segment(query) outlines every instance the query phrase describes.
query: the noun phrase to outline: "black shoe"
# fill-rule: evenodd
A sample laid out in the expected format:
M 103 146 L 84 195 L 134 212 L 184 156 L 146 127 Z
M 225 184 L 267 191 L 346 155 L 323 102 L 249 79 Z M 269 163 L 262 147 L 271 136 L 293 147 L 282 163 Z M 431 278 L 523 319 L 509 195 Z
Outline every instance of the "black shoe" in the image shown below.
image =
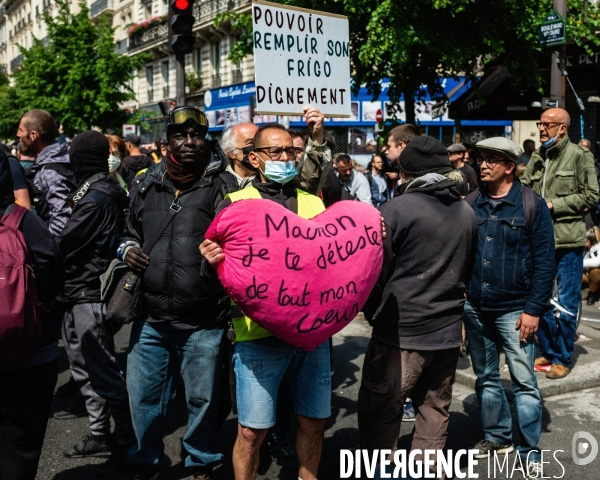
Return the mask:
M 54 394 L 56 398 L 72 397 L 76 395 L 81 396 L 80 391 L 75 382 L 72 376 L 71 376 L 68 382 L 64 384 L 57 389 Z
M 588 295 L 586 300 L 586 304 L 589 305 L 593 305 L 598 301 L 598 297 L 597 292 L 588 292 Z
M 286 468 L 295 469 L 299 468 L 299 462 L 294 448 L 285 437 L 278 436 L 273 432 L 268 439 L 267 442 L 269 446 L 271 456 L 276 462 L 279 465 Z
M 99 457 L 109 457 L 112 455 L 114 447 L 110 435 L 101 436 L 95 436 L 91 434 L 83 436 L 80 443 L 63 452 L 64 456 L 68 458 Z
M 159 473 L 159 468 L 129 468 L 127 479 L 130 480 L 154 480 L 158 479 Z
M 88 415 L 84 398 L 81 394 L 77 394 L 65 409 L 61 411 L 53 413 L 54 418 L 58 420 L 65 420 L 77 418 L 84 417 Z
M 125 473 L 125 461 L 127 454 L 133 444 L 114 444 L 113 453 L 105 463 L 100 466 L 96 473 L 96 476 L 102 478 L 112 478 L 118 475 Z

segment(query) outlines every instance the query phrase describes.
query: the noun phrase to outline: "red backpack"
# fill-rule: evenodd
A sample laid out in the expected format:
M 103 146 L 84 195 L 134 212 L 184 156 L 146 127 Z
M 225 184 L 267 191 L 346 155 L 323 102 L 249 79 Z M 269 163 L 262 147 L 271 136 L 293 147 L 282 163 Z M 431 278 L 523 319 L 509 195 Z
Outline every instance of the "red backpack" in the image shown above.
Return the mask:
M 40 304 L 37 297 L 35 277 L 31 264 L 31 257 L 23 233 L 19 230 L 19 226 L 28 209 L 15 204 L 10 213 L 4 215 L 0 220 L 0 365 L 16 362 L 27 358 L 39 344 L 43 335 L 40 312 Z

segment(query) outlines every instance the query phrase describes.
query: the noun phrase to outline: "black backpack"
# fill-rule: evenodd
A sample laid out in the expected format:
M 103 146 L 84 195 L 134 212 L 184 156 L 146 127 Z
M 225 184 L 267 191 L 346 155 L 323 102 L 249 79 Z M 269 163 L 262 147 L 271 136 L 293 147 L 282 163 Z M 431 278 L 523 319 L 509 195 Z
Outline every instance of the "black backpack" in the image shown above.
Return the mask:
M 35 175 L 43 170 L 54 170 L 62 176 L 66 178 L 69 184 L 69 192 L 73 191 L 76 187 L 76 183 L 74 174 L 69 163 L 51 163 L 41 167 L 41 169 L 36 172 L 31 172 L 31 167 L 25 170 L 25 174 L 32 210 L 35 213 L 47 224 L 50 219 L 50 209 L 43 192 L 36 187 L 34 183 Z

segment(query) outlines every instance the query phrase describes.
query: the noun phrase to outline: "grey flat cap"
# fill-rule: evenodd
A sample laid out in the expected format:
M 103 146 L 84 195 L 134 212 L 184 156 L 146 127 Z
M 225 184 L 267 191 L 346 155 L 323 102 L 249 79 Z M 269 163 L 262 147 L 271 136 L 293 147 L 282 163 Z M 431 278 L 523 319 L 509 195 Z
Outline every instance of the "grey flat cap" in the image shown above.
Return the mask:
M 457 143 L 450 145 L 447 149 L 448 153 L 462 153 L 466 152 L 466 148 L 463 144 L 459 143 Z
M 489 152 L 500 156 L 515 163 L 518 163 L 519 158 L 522 153 L 522 149 L 510 139 L 503 137 L 492 137 L 481 141 L 476 144 L 476 148 L 481 152 Z

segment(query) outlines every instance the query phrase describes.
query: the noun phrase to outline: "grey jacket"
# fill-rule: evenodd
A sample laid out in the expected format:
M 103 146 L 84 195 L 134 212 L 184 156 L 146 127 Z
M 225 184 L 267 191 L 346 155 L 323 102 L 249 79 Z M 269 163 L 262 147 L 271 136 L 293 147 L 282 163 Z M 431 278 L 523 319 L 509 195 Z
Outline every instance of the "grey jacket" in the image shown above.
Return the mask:
M 35 186 L 43 193 L 50 211 L 50 217 L 48 221 L 48 227 L 51 233 L 56 237 L 61 233 L 70 215 L 71 210 L 66 200 L 70 192 L 71 186 L 70 182 L 63 176 L 55 170 L 44 168 L 47 165 L 54 163 L 66 163 L 68 167 L 70 164 L 67 145 L 52 144 L 45 148 L 38 156 L 35 163 L 31 168 L 32 172 L 35 174 L 33 182 Z

